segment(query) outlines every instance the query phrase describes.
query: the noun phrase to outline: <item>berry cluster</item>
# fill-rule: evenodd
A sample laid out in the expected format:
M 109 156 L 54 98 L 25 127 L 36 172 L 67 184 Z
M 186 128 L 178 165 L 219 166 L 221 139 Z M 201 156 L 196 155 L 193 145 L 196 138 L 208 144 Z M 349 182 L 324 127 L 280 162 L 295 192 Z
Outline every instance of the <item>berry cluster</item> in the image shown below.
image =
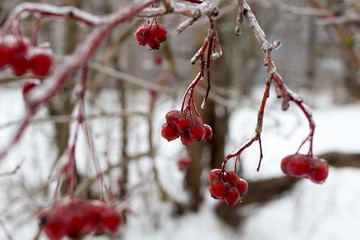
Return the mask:
M 166 113 L 166 120 L 167 122 L 163 124 L 161 132 L 162 137 L 163 137 L 169 141 L 175 140 L 179 137 L 184 145 L 188 145 L 195 141 L 207 141 L 211 139 L 213 133 L 211 127 L 208 125 L 203 123 L 202 117 L 197 117 L 183 111 L 174 110 Z
M 52 65 L 51 51 L 47 49 L 44 49 L 31 46 L 31 45 L 28 39 L 23 37 L 16 37 L 11 35 L 7 35 L 0 38 L 0 70 L 6 67 L 10 67 L 15 75 L 20 76 L 24 74 L 29 70 L 33 75 L 41 77 L 48 75 L 49 72 Z
M 59 240 L 66 236 L 73 238 L 79 237 L 91 233 L 100 234 L 117 232 L 122 220 L 120 214 L 113 208 L 100 201 L 92 201 L 80 199 L 66 199 L 55 202 L 50 209 L 45 209 L 40 212 L 38 218 L 39 218 L 44 231 L 48 238 L 52 240 Z
M 319 184 L 324 182 L 328 175 L 328 168 L 329 168 L 328 164 L 325 160 L 303 154 L 292 154 L 294 155 L 289 155 L 282 159 L 281 164 L 281 168 L 285 175 L 299 178 L 304 177 L 309 179 L 315 183 Z
M 227 204 L 232 205 L 236 204 L 240 199 L 247 191 L 248 186 L 247 182 L 243 179 L 238 177 L 234 171 L 229 171 L 221 169 L 214 169 L 210 171 L 208 178 L 210 185 L 209 189 L 210 193 L 213 198 L 222 200 L 226 202 Z
M 158 49 L 160 48 L 160 44 L 166 40 L 167 32 L 166 28 L 161 24 L 157 23 L 157 21 L 155 21 L 151 24 L 143 24 L 139 26 L 136 30 L 134 35 L 139 44 L 144 46 L 147 45 L 152 49 Z

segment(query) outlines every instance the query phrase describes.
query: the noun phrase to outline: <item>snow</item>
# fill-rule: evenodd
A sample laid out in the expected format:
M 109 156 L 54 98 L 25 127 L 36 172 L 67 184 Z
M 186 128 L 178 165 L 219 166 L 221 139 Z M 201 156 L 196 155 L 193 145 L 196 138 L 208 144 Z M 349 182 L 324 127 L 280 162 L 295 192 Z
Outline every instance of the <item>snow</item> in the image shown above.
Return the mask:
M 139 240 L 173 240 L 196 239 L 216 240 L 225 239 L 260 240 L 337 240 L 341 239 L 358 240 L 360 235 L 360 205 L 357 201 L 360 197 L 360 170 L 353 168 L 331 168 L 327 181 L 322 185 L 317 185 L 305 179 L 298 182 L 291 194 L 287 194 L 262 206 L 246 206 L 247 219 L 240 229 L 232 229 L 217 218 L 213 208 L 218 202 L 210 197 L 205 186 L 203 190 L 204 202 L 198 212 L 189 212 L 182 216 L 173 217 L 170 203 L 162 202 L 151 172 L 154 163 L 159 171 L 160 181 L 171 196 L 182 202 L 188 200 L 182 185 L 184 173 L 178 171 L 174 157 L 183 153 L 184 149 L 178 141 L 168 143 L 159 134 L 165 113 L 177 107 L 176 103 L 167 100 L 161 95 L 154 114 L 154 140 L 158 154 L 154 162 L 146 157 L 141 158 L 130 165 L 130 185 L 134 189 L 122 205 L 130 207 L 133 213 L 128 215 L 127 224 L 123 226 L 118 234 L 124 239 Z M 41 182 L 46 182 L 56 153 L 50 140 L 53 134 L 50 122 L 39 124 L 32 124 L 21 141 L 1 164 L 0 172 L 12 171 L 19 163 L 23 164 L 17 174 L 0 178 L 2 189 L 0 193 L 0 201 L 7 204 L 0 206 L 1 214 L 0 219 L 8 231 L 12 233 L 14 239 L 33 239 L 37 228 L 35 220 L 19 227 L 15 218 L 5 221 L 10 214 L 18 215 L 19 208 L 27 207 L 34 211 L 52 201 L 41 196 L 32 196 L 31 205 L 26 201 L 18 201 L 12 206 L 11 199 L 27 198 L 31 195 L 24 191 L 20 183 L 23 177 L 25 185 L 30 188 Z M 264 157 L 260 171 L 256 172 L 259 156 L 259 148 L 257 143 L 244 151 L 242 157 L 245 179 L 262 179 L 282 175 L 279 165 L 282 157 L 295 152 L 309 131 L 307 121 L 294 104 L 287 112 L 281 111 L 279 101 L 271 97 L 266 108 L 262 138 Z M 331 151 L 350 152 L 359 152 L 360 134 L 360 103 L 339 106 L 333 103 L 330 95 L 318 93 L 317 97 L 312 96 L 310 103 L 316 124 L 314 143 L 314 155 Z M 234 110 L 230 122 L 230 131 L 227 141 L 226 151 L 230 152 L 240 146 L 248 138 L 252 136 L 256 123 L 259 96 L 255 90 L 253 99 L 240 104 L 241 108 Z M 108 161 L 112 162 L 118 160 L 119 150 L 119 120 L 115 118 L 105 119 L 101 118 L 89 121 L 102 167 L 106 167 L 104 151 L 108 152 Z M 4 127 L 8 122 L 19 120 L 25 109 L 19 88 L 0 89 L 0 122 L 1 148 L 14 130 L 16 125 Z M 146 151 L 147 143 L 142 134 L 148 131 L 145 125 L 146 118 L 139 116 L 130 125 L 132 136 L 129 142 L 129 153 L 134 154 Z M 98 99 L 98 106 L 93 109 L 86 107 L 87 112 L 92 114 L 103 111 L 116 111 L 116 95 L 110 89 Z M 133 96 L 131 100 L 137 111 L 146 111 L 148 98 L 148 94 L 140 93 Z M 80 133 L 78 152 L 78 159 L 89 159 L 90 154 Z M 90 161 L 83 161 L 79 168 L 91 175 L 94 171 Z M 0 227 L 0 239 L 6 239 L 4 227 Z M 89 236 L 84 239 L 105 239 L 107 238 Z M 46 116 L 46 111 L 41 111 L 36 117 Z M 14 184 L 20 188 L 7 189 Z M 307 145 L 301 150 L 306 151 Z M 30 216 L 25 214 L 22 219 Z

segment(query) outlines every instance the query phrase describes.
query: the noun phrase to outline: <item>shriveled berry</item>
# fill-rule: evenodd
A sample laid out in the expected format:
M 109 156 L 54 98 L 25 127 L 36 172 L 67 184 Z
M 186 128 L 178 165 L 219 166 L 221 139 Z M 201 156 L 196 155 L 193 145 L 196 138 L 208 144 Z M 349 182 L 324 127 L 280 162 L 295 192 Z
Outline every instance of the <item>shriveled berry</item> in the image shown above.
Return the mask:
M 240 195 L 238 189 L 235 187 L 231 187 L 225 192 L 224 199 L 224 200 L 227 204 L 232 205 L 236 204 L 238 202 Z
M 318 184 L 324 183 L 328 175 L 328 171 L 329 167 L 327 162 L 325 160 L 317 158 L 313 158 L 313 159 L 311 163 L 308 175 L 311 181 Z
M 179 133 L 175 127 L 171 126 L 167 123 L 164 123 L 162 127 L 161 133 L 162 137 L 163 137 L 169 141 L 175 140 L 175 139 L 179 137 L 180 134 Z
M 29 68 L 33 75 L 43 77 L 49 74 L 52 64 L 51 51 L 43 49 L 35 48 L 34 48 L 30 51 L 29 56 Z

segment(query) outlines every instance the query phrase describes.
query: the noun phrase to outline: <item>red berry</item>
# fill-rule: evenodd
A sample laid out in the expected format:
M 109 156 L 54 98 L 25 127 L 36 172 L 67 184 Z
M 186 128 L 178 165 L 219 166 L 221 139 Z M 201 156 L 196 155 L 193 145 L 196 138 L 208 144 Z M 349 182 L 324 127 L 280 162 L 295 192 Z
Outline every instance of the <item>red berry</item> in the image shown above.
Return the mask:
M 67 232 L 66 230 L 67 236 L 74 238 L 86 233 L 84 228 L 86 225 L 86 219 L 83 213 L 75 208 L 75 206 L 68 208 L 69 211 L 72 211 L 67 223 Z
M 156 39 L 151 39 L 148 44 L 151 49 L 156 50 L 160 48 L 160 46 L 161 42 Z
M 188 134 L 190 133 L 186 131 L 186 132 L 181 133 L 180 136 L 181 141 L 184 145 L 188 145 L 192 143 L 194 141 L 190 134 Z
M 213 169 L 209 172 L 208 179 L 208 180 L 210 184 L 215 181 L 219 181 L 221 174 L 220 176 L 221 172 L 221 169 Z
M 325 160 L 316 158 L 313 158 L 311 163 L 308 175 L 312 182 L 319 184 L 325 182 L 326 179 L 328 175 L 328 168 L 329 168 L 328 164 Z
M 179 118 L 183 115 L 183 112 L 181 111 L 175 110 L 171 110 L 173 111 L 168 112 L 165 117 L 167 122 L 170 126 L 174 126 L 175 127 Z
M 289 159 L 290 160 L 292 156 L 293 155 L 290 155 L 286 156 L 286 157 L 282 159 L 281 164 L 281 169 L 285 175 L 286 174 L 288 176 L 290 176 L 290 174 L 288 170 Z
M 210 184 L 209 191 L 211 196 L 216 199 L 223 199 L 223 197 L 227 189 L 227 187 L 223 182 L 217 181 L 215 181 Z
M 160 43 L 166 40 L 167 32 L 166 28 L 161 24 L 157 23 L 156 23 L 151 26 L 150 30 L 152 33 L 153 38 L 157 40 Z
M 231 187 L 225 192 L 224 199 L 224 200 L 227 204 L 232 205 L 236 204 L 238 202 L 240 195 L 238 189 L 235 187 Z
M 164 56 L 161 54 L 159 54 L 155 56 L 153 60 L 155 65 L 161 65 L 162 64 L 164 60 Z
M 240 195 L 242 196 L 243 195 L 247 192 L 248 187 L 248 183 L 244 180 L 245 179 L 239 178 L 239 182 L 237 186 L 236 186 L 238 190 Z
M 191 122 L 190 116 L 185 114 L 182 114 L 178 119 L 176 123 L 176 127 L 179 132 L 182 133 L 189 130 L 189 129 Z
M 239 185 L 239 177 L 237 175 L 234 171 L 230 171 L 224 174 L 224 181 L 228 182 L 229 184 L 233 186 L 237 186 L 238 183 Z
M 110 232 L 116 232 L 121 223 L 121 217 L 119 213 L 114 209 L 110 207 L 107 207 L 102 211 L 101 216 L 101 224 L 106 228 L 104 229 Z
M 209 125 L 205 124 L 204 123 L 205 132 L 204 139 L 203 137 L 202 141 L 208 141 L 212 139 L 213 132 L 211 127 Z
M 190 166 L 192 162 L 191 161 L 189 158 L 182 158 L 178 160 L 177 161 L 177 166 L 179 171 L 183 171 Z
M 12 36 L 8 35 L 3 38 L 0 38 L 0 69 L 1 69 L 9 65 L 14 54 L 14 48 L 15 38 Z
M 134 35 L 136 39 L 139 43 L 139 44 L 144 46 L 148 44 L 151 38 L 151 33 L 149 29 L 149 25 L 147 24 L 141 24 L 136 30 L 134 34 Z
M 54 220 L 44 225 L 44 232 L 50 240 L 59 240 L 63 238 L 66 234 L 66 223 L 60 220 Z
M 289 161 L 287 165 L 287 169 L 290 175 L 296 177 L 303 177 L 307 174 L 309 170 L 310 158 L 308 155 L 300 154 L 293 154 L 295 155 L 291 155 Z
M 29 91 L 30 91 L 34 88 L 39 85 L 39 84 L 33 81 L 26 81 L 23 85 L 22 92 L 23 96 L 27 95 Z
M 16 58 L 13 58 L 11 64 L 11 68 L 13 72 L 16 76 L 20 76 L 26 73 L 27 69 L 28 71 L 29 64 L 28 60 L 27 60 L 25 55 L 21 56 L 17 56 Z
M 190 135 L 194 141 L 200 141 L 204 138 L 205 134 L 205 129 L 203 125 L 194 125 L 196 126 L 192 126 L 189 131 Z
M 42 77 L 47 76 L 49 72 L 52 65 L 51 51 L 43 49 L 34 48 L 30 51 L 29 56 L 29 68 L 33 75 Z
M 161 133 L 162 137 L 163 137 L 169 141 L 175 140 L 175 139 L 179 137 L 179 133 L 175 127 L 171 126 L 167 123 L 164 123 L 162 127 Z

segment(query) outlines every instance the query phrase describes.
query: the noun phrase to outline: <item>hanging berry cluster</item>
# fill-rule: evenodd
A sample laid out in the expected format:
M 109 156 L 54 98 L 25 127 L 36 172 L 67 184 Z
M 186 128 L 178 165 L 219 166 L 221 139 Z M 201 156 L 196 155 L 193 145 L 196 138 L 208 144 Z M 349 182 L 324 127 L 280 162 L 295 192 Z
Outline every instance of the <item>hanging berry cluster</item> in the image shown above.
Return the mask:
M 237 203 L 247 191 L 248 186 L 247 182 L 243 179 L 238 177 L 234 171 L 230 171 L 218 169 L 214 169 L 210 171 L 208 176 L 208 180 L 210 184 L 209 191 L 213 198 L 218 199 L 225 201 L 228 205 L 233 205 Z
M 153 50 L 158 49 L 160 48 L 160 44 L 166 40 L 167 33 L 167 29 L 154 18 L 152 22 L 150 23 L 139 25 L 134 34 L 134 35 L 139 44 L 144 46 L 147 45 Z
M 57 240 L 67 236 L 71 238 L 77 238 L 89 234 L 98 234 L 96 235 L 112 233 L 117 231 L 122 221 L 121 215 L 113 208 L 100 201 L 79 199 L 77 198 L 72 198 L 70 199 L 63 199 L 56 202 L 48 209 L 43 209 L 38 216 L 42 229 L 43 227 L 44 232 L 50 240 Z
M 282 159 L 281 164 L 281 171 L 288 176 L 300 178 L 304 177 L 309 179 L 315 183 L 320 184 L 318 183 L 323 183 L 326 179 L 328 175 L 328 164 L 325 160 L 303 154 L 292 154 L 294 155 L 289 155 Z
M 181 141 L 184 145 L 188 145 L 195 141 L 209 141 L 212 137 L 212 130 L 210 126 L 206 124 L 204 124 L 202 118 L 199 116 L 195 116 L 191 115 L 188 111 L 182 111 L 174 110 L 166 113 L 166 123 L 163 124 L 161 132 L 162 137 L 163 137 L 169 141 L 175 140 L 180 136 Z
M 0 37 L 0 69 L 10 67 L 15 75 L 20 76 L 24 74 L 29 70 L 34 76 L 43 77 L 48 75 L 50 71 L 52 65 L 51 50 L 37 47 L 31 45 L 29 40 L 25 37 L 9 35 L 5 35 Z

